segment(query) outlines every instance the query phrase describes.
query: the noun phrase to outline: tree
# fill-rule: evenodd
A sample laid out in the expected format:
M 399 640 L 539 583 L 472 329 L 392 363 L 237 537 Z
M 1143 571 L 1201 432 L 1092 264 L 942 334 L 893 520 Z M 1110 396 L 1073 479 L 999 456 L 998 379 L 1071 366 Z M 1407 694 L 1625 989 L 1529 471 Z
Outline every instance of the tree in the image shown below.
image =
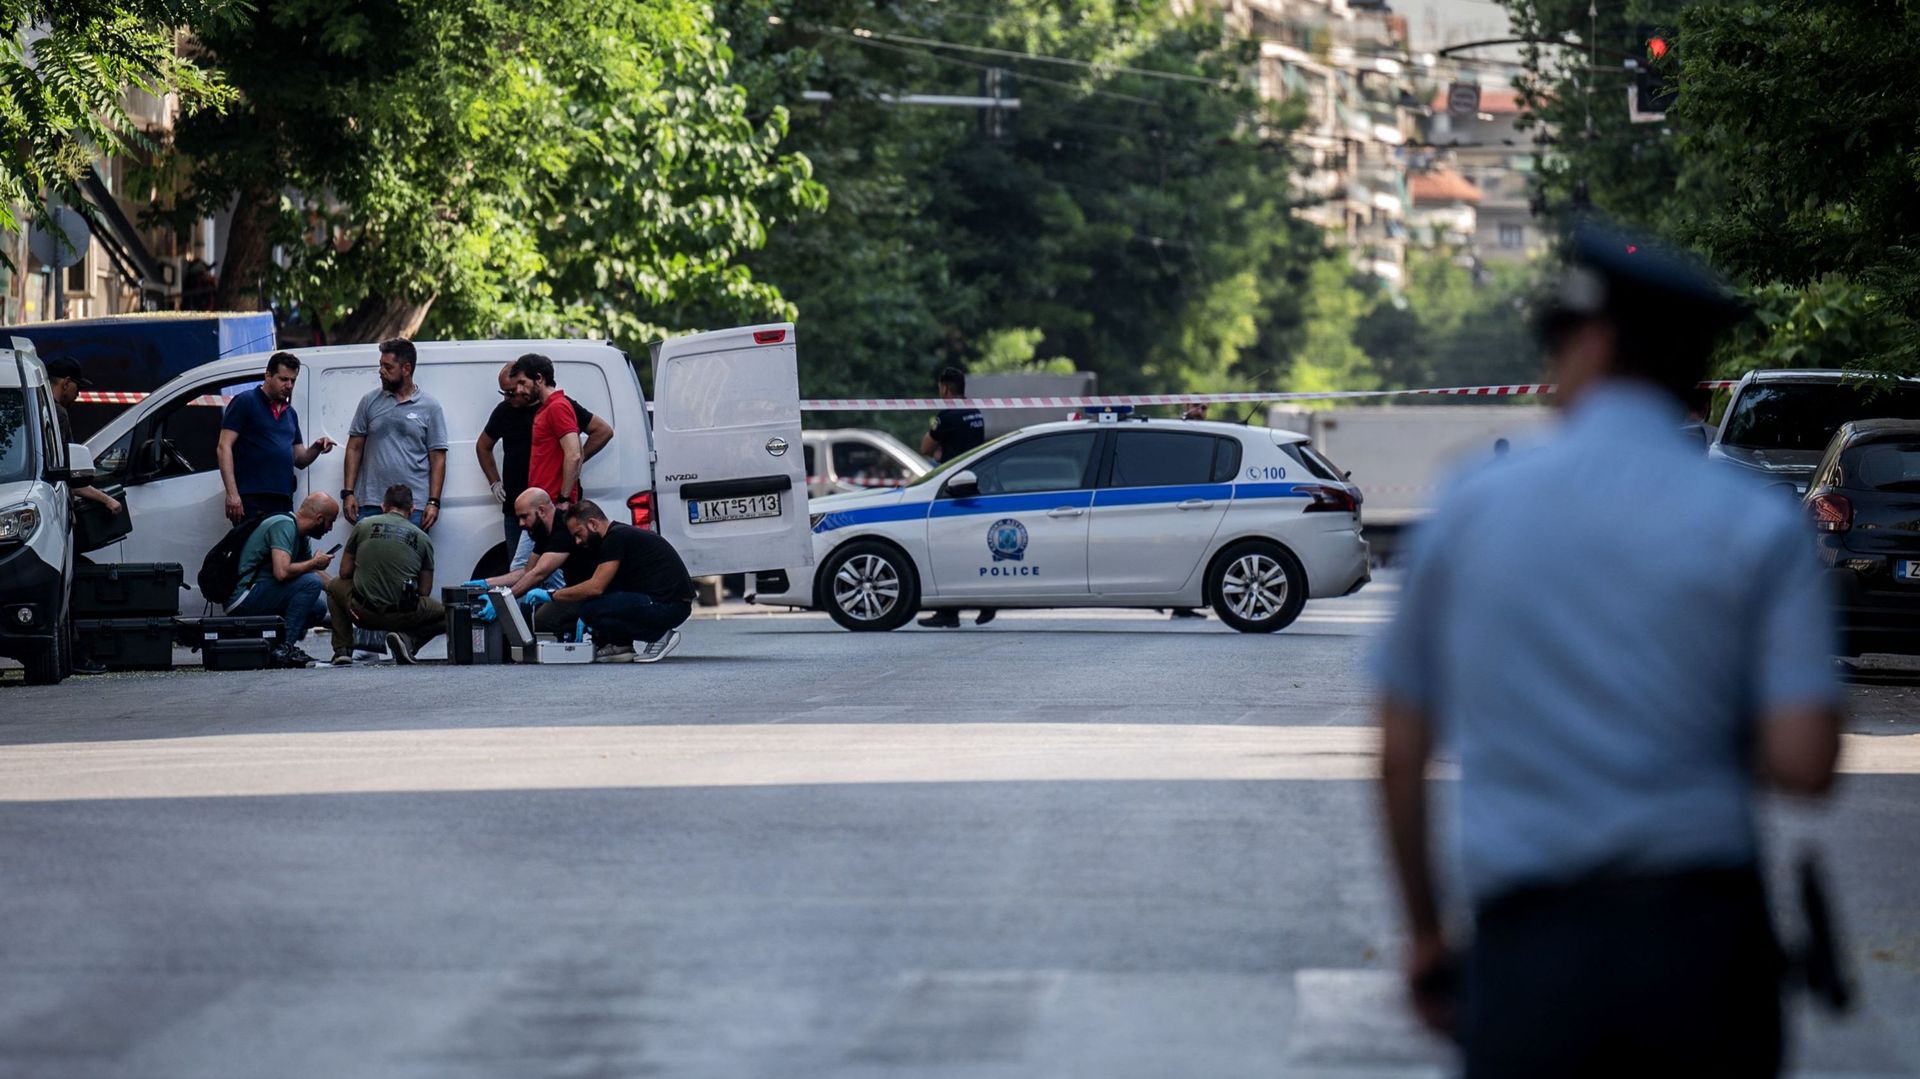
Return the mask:
M 783 109 L 750 119 L 744 90 L 728 81 L 730 57 L 704 6 L 691 0 L 350 0 L 263 0 L 247 22 L 201 34 L 207 56 L 243 94 L 238 107 L 184 125 L 178 140 L 193 186 L 174 212 L 184 217 L 232 204 L 233 224 L 218 299 L 225 305 L 262 304 L 270 296 L 318 312 L 337 340 L 374 340 L 399 333 L 462 336 L 595 332 L 635 344 L 683 322 L 695 306 L 743 321 L 791 314 L 774 289 L 753 279 L 740 258 L 763 241 L 770 221 L 819 207 L 824 197 L 804 159 L 777 151 L 787 125 Z
M 1095 0 L 1070 6 L 1036 0 L 908 6 L 845 0 L 739 0 L 725 8 L 747 84 L 796 110 L 790 145 L 813 160 L 834 199 L 825 215 L 784 225 L 751 261 L 800 310 L 810 344 L 803 386 L 813 393 L 923 393 L 944 363 L 1037 366 L 1068 360 L 1115 390 L 1231 388 L 1284 375 L 1298 334 L 1301 286 L 1321 247 L 1316 231 L 1291 216 L 1287 184 L 1296 166 L 1284 137 L 1292 119 L 1263 103 L 1239 78 L 1249 57 L 1244 43 L 1223 41 L 1217 19 L 1176 16 L 1165 7 Z M 992 68 L 1021 107 L 1000 117 L 997 134 L 979 111 L 884 104 L 880 93 L 978 94 Z M 800 90 L 827 90 L 831 104 L 802 103 Z
M 1920 6 L 1899 0 L 1741 0 L 1710 4 L 1641 0 L 1597 7 L 1598 20 L 1589 22 L 1585 0 L 1504 0 L 1523 36 L 1577 40 L 1579 49 L 1534 46 L 1523 88 L 1532 118 L 1558 132 L 1545 172 L 1550 204 L 1559 212 L 1579 209 L 1582 192 L 1593 207 L 1699 252 L 1748 290 L 1760 318 L 1723 348 L 1721 370 L 1731 374 L 1767 364 L 1821 365 L 1902 373 L 1920 372 L 1920 326 L 1912 314 L 1920 303 L 1920 153 L 1920 103 L 1903 90 L 1920 59 Z M 1678 57 L 1678 96 L 1660 124 L 1630 124 L 1624 104 L 1625 59 L 1639 60 L 1643 26 L 1665 33 Z M 1589 50 L 1598 55 L 1600 71 L 1586 69 Z
M 185 110 L 221 106 L 229 97 L 219 79 L 176 53 L 177 29 L 186 25 L 217 26 L 229 21 L 241 6 L 239 0 L 0 0 L 0 153 L 0 232 L 17 232 L 22 225 L 17 209 L 27 207 L 29 220 L 44 224 L 48 221 L 45 195 L 75 206 L 84 205 L 79 184 L 98 156 L 142 156 L 155 147 L 125 112 L 124 93 L 132 87 L 156 94 L 177 93 Z

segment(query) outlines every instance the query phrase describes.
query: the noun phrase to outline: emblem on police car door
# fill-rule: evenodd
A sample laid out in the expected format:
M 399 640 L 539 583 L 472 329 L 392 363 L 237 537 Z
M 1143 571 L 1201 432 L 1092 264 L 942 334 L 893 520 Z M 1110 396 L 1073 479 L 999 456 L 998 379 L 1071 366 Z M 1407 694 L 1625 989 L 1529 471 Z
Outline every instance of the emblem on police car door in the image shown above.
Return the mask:
M 776 436 L 769 439 L 766 445 L 766 449 L 769 454 L 777 457 L 782 456 L 787 452 L 789 445 L 784 438 Z
M 996 521 L 988 528 L 987 543 L 994 562 L 1009 561 L 1022 561 L 1029 540 L 1026 528 L 1018 520 L 1009 518 Z

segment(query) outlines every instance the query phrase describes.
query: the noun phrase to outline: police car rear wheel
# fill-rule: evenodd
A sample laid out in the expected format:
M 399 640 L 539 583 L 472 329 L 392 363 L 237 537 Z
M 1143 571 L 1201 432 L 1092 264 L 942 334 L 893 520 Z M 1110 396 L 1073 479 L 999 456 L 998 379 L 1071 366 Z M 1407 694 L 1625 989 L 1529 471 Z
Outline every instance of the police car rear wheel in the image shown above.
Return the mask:
M 918 609 L 918 581 L 909 559 L 896 548 L 877 542 L 854 542 L 833 555 L 825 568 L 823 598 L 830 616 L 842 627 L 856 631 L 888 631 L 904 625 Z
M 1295 557 L 1279 545 L 1256 540 L 1232 547 L 1215 560 L 1209 590 L 1213 607 L 1223 623 L 1241 632 L 1274 632 L 1295 621 L 1306 599 L 1306 574 Z

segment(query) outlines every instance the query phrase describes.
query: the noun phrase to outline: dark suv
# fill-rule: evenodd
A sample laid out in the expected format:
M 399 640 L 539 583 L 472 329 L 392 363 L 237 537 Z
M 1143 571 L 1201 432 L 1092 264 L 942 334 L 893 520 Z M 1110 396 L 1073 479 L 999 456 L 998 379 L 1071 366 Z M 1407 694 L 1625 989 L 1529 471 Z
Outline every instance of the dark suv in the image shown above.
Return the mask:
M 1889 382 L 1867 382 L 1860 376 L 1832 370 L 1772 370 L 1752 372 L 1739 382 L 1708 452 L 1709 457 L 1751 470 L 1772 482 L 1792 482 L 1797 493 L 1805 493 L 1811 475 L 1838 428 L 1849 421 L 1881 417 L 1920 420 L 1920 379 L 1903 378 Z
M 1834 575 L 1848 655 L 1870 652 L 1920 653 L 1920 420 L 1874 419 L 1841 424 L 1815 470 L 1803 503 L 1816 530 L 1821 557 Z

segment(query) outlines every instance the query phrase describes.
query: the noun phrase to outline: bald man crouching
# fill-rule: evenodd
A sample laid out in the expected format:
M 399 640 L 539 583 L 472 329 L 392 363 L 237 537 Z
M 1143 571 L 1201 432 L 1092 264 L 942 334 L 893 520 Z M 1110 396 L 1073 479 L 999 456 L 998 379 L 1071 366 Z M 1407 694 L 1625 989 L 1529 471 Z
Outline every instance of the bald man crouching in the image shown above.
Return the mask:
M 562 588 L 570 581 L 584 580 L 592 575 L 597 559 L 581 547 L 561 519 L 550 496 L 541 488 L 528 488 L 515 501 L 516 518 L 531 546 L 525 544 L 508 573 L 485 580 L 488 586 L 507 586 L 516 600 L 537 588 L 553 591 Z
M 317 493 L 309 495 L 294 512 L 272 515 L 260 522 L 241 549 L 237 590 L 223 605 L 231 616 L 280 616 L 283 620 L 283 639 L 273 658 L 278 666 L 311 667 L 317 662 L 298 645 L 309 627 L 328 618 L 323 591 L 332 554 L 312 552 L 312 540 L 324 536 L 333 526 L 341 507 L 329 494 Z

